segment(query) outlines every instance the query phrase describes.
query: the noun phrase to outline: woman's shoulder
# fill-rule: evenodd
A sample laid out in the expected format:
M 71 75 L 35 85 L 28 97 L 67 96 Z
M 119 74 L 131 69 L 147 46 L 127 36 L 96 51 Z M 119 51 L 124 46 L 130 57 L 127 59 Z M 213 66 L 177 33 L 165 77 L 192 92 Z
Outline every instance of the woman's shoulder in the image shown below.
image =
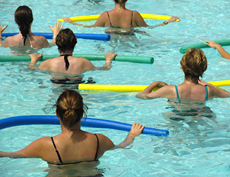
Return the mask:
M 113 142 L 106 136 L 102 134 L 96 134 L 98 138 L 100 146 L 103 151 L 105 151 L 113 149 L 115 146 Z
M 14 46 L 19 45 L 19 41 L 20 37 L 19 39 L 19 34 L 15 34 L 17 35 L 7 37 L 4 41 L 4 42 L 3 46 L 6 47 Z
M 48 41 L 44 36 L 40 36 L 33 34 L 33 37 L 38 46 L 37 48 L 42 48 L 50 46 L 49 45 Z

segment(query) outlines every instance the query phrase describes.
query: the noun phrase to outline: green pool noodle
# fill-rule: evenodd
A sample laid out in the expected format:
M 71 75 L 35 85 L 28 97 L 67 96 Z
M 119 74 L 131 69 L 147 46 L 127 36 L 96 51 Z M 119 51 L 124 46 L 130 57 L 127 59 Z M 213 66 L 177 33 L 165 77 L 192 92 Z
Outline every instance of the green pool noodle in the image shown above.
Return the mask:
M 121 56 L 117 55 L 114 60 L 117 61 L 131 62 L 136 63 L 142 63 L 151 64 L 154 62 L 154 58 L 153 57 L 141 56 Z M 29 56 L 0 56 L 0 62 L 14 62 L 29 61 L 31 60 Z M 105 56 L 104 55 L 92 54 L 75 54 L 72 56 L 76 57 L 85 58 L 91 61 L 94 60 L 105 60 Z M 48 60 L 46 59 L 54 58 L 59 56 L 61 55 L 45 55 L 39 60 L 41 61 Z
M 180 51 L 181 54 L 185 54 L 187 50 L 187 49 L 192 48 L 211 48 L 211 47 L 203 43 L 205 43 L 205 41 L 201 43 L 198 43 L 186 46 L 181 48 Z M 221 45 L 222 46 L 226 46 L 230 45 L 230 39 L 226 39 L 228 40 L 219 40 L 213 41 Z

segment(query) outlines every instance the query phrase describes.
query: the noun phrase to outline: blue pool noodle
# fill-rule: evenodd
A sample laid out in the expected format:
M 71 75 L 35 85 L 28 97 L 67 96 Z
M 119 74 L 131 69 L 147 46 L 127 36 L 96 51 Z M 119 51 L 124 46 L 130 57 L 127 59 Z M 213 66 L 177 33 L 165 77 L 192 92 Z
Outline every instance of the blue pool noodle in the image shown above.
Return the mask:
M 0 129 L 6 128 L 9 127 L 21 125 L 40 124 L 55 124 L 59 125 L 60 124 L 60 120 L 54 115 L 30 115 L 28 116 L 21 116 L 11 117 L 3 119 L 0 119 Z M 130 124 L 107 120 L 102 119 L 88 118 L 82 118 L 81 120 L 81 124 L 82 126 L 100 128 L 107 128 L 121 130 L 130 131 L 132 125 Z M 142 133 L 145 134 L 149 134 L 157 136 L 166 136 L 170 135 L 168 130 L 164 130 L 151 128 L 145 127 Z
M 95 34 L 79 33 L 74 33 L 77 37 L 78 38 L 87 39 L 98 40 L 109 41 L 110 39 L 110 35 L 108 34 Z M 32 33 L 39 36 L 43 36 L 47 38 L 48 39 L 52 39 L 53 37 L 53 33 L 49 33 L 35 32 L 36 33 Z M 14 36 L 15 35 L 19 33 L 2 33 L 2 37 Z

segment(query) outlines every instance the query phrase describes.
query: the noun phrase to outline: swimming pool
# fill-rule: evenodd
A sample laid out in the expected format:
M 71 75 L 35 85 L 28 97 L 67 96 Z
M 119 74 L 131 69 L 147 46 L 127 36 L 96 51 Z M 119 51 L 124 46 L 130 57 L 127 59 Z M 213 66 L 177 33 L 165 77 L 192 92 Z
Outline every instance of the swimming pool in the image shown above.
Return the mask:
M 124 93 L 80 91 L 89 108 L 87 117 L 113 120 L 127 123 L 140 122 L 145 126 L 169 130 L 170 134 L 167 138 L 144 135 L 138 137 L 130 149 L 121 149 L 107 152 L 100 160 L 99 168 L 104 170 L 104 176 L 219 176 L 229 176 L 230 170 L 229 152 L 230 148 L 229 119 L 229 99 L 214 99 L 207 102 L 207 106 L 215 113 L 215 117 L 211 119 L 205 117 L 187 122 L 180 121 L 178 122 L 166 120 L 164 113 L 170 112 L 171 108 L 166 99 L 142 100 L 135 98 L 135 93 Z M 79 39 L 74 53 L 99 54 L 112 51 L 121 55 L 146 56 L 153 56 L 155 60 L 153 65 L 121 62 L 113 62 L 112 70 L 106 71 L 85 72 L 85 78 L 92 77 L 99 84 L 134 84 L 147 85 L 156 80 L 161 80 L 171 84 L 176 84 L 183 81 L 183 73 L 180 68 L 179 62 L 182 56 L 179 51 L 181 47 L 206 40 L 228 39 L 227 29 L 230 24 L 230 19 L 226 17 L 230 12 L 229 8 L 230 2 L 225 0 L 215 1 L 190 1 L 186 0 L 146 1 L 129 0 L 126 7 L 144 13 L 180 16 L 181 23 L 173 23 L 166 26 L 153 29 L 141 28 L 151 36 L 137 34 L 131 37 L 112 37 L 111 41 L 96 41 Z M 1 83 L 0 91 L 1 97 L 0 118 L 22 115 L 53 115 L 55 111 L 51 108 L 64 88 L 50 83 L 50 77 L 46 72 L 36 71 L 31 71 L 27 69 L 28 62 L 0 63 L 1 69 L 0 79 Z M 51 1 L 46 0 L 42 1 L 16 1 L 11 0 L 7 2 L 0 2 L 1 12 L 0 17 L 2 26 L 8 24 L 7 32 L 18 32 L 17 27 L 14 22 L 13 15 L 17 6 L 25 4 L 32 8 L 34 16 L 34 21 L 32 27 L 32 32 L 50 32 L 48 25 L 53 25 L 56 19 L 67 16 L 98 14 L 113 7 L 113 0 L 105 0 Z M 51 136 L 61 132 L 58 125 L 31 125 L 7 128 L 0 131 L 0 150 L 7 151 L 13 151 L 23 148 L 32 141 L 42 136 Z M 0 158 L 0 176 L 46 176 L 48 167 L 45 161 L 37 159 L 18 159 Z M 203 49 L 208 59 L 208 68 L 204 76 L 204 81 L 229 80 L 229 69 L 230 61 L 222 59 L 215 49 Z M 88 128 L 83 129 L 96 133 L 103 133 L 117 143 L 126 136 L 127 132 L 115 130 Z M 79 33 L 102 33 L 103 28 L 86 28 L 74 26 L 70 24 L 64 24 L 64 27 L 68 27 Z M 57 47 L 39 50 L 45 54 L 58 54 Z M 1 55 L 11 55 L 10 49 L 0 48 Z M 92 61 L 97 66 L 103 65 L 104 61 Z M 147 20 L 147 24 L 157 24 L 155 20 Z M 230 52 L 228 45 L 225 49 Z M 229 92 L 230 87 L 225 87 Z

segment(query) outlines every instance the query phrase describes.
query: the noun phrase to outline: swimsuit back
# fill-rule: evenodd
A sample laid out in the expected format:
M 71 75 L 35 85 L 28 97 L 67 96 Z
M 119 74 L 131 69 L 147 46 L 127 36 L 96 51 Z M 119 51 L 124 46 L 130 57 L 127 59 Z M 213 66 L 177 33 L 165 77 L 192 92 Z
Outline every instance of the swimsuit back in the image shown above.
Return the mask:
M 80 163 L 85 161 L 79 161 L 71 163 L 63 163 L 63 162 L 59 153 L 56 147 L 55 143 L 53 139 L 53 137 L 51 137 L 52 142 L 57 154 L 60 164 L 54 164 L 57 165 L 62 165 L 71 164 L 75 164 Z M 97 159 L 99 147 L 99 140 L 97 135 L 95 133 L 94 135 L 96 136 L 97 142 L 96 154 L 95 155 L 94 160 L 91 161 L 96 161 L 99 159 Z M 49 162 L 49 164 L 53 164 L 51 163 Z M 89 162 L 91 162 L 90 160 Z
M 111 22 L 110 16 L 109 16 L 109 12 L 107 11 L 108 18 L 109 18 L 110 26 L 112 27 L 116 27 L 118 26 L 113 26 Z M 132 28 L 132 24 L 133 14 L 133 10 L 131 16 L 131 21 L 130 25 Z
M 175 86 L 177 98 L 179 103 L 181 103 L 181 101 L 179 95 L 178 88 L 176 84 Z M 205 86 L 206 92 L 206 96 L 205 101 L 209 100 L 208 99 L 208 88 L 206 84 Z

